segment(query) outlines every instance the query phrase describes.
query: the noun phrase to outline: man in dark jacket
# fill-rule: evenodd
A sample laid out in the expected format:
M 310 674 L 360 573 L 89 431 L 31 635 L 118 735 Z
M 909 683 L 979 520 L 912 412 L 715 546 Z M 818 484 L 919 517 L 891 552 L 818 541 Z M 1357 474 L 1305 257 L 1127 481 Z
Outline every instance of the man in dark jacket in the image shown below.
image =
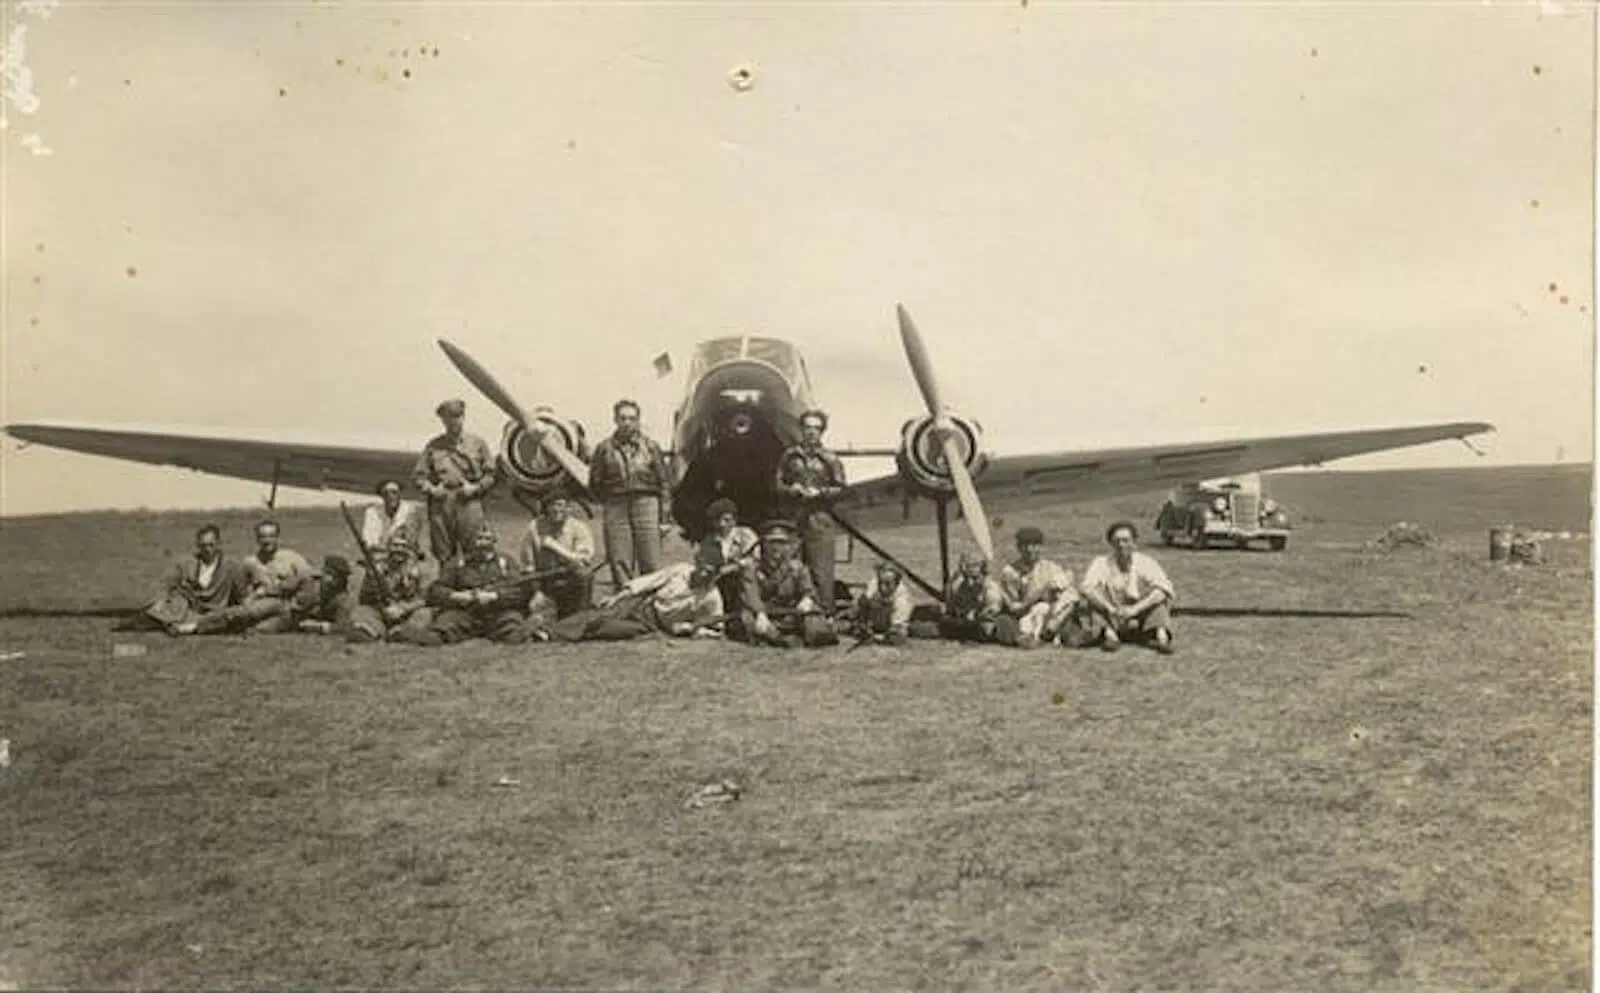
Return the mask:
M 667 518 L 672 481 L 661 446 L 642 433 L 640 410 L 635 402 L 624 398 L 613 405 L 615 432 L 596 446 L 590 465 L 589 490 L 602 503 L 604 542 L 614 584 L 618 588 L 631 577 L 654 572 L 661 567 L 661 541 L 672 525 Z

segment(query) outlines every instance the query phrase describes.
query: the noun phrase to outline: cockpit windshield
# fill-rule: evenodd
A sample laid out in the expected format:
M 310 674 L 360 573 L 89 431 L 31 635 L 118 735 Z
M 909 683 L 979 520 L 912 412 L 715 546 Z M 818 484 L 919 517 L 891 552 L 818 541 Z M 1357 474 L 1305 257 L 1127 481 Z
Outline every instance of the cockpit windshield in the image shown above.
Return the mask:
M 797 350 L 789 343 L 779 339 L 756 337 L 725 337 L 704 341 L 697 346 L 690 364 L 689 375 L 691 379 L 697 378 L 711 367 L 731 360 L 748 359 L 764 362 L 778 369 L 790 384 L 803 382 L 803 372 Z

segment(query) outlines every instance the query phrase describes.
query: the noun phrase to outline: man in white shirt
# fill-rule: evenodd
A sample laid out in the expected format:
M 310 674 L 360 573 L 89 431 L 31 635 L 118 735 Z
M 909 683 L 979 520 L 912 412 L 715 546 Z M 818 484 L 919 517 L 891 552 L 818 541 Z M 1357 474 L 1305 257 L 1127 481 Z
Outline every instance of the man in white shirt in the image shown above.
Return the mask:
M 1160 565 L 1150 556 L 1137 550 L 1137 527 L 1130 521 L 1118 521 L 1107 529 L 1106 540 L 1113 552 L 1095 558 L 1084 575 L 1082 586 L 1083 608 L 1078 615 L 1085 620 L 1091 645 L 1096 639 L 1105 651 L 1116 651 L 1124 641 L 1152 644 L 1161 654 L 1173 654 L 1169 607 L 1176 597 L 1173 585 Z
M 586 525 L 571 516 L 571 501 L 564 495 L 557 492 L 544 500 L 541 514 L 530 522 L 522 543 L 520 561 L 523 571 L 544 573 L 529 608 L 533 616 L 547 619 L 553 605 L 556 620 L 590 608 L 593 588 L 592 564 L 595 554 L 593 537 Z
M 1022 527 L 1015 535 L 1019 558 L 1004 567 L 1000 579 L 1004 610 L 996 625 L 996 640 L 1026 648 L 1055 640 L 1074 609 L 1077 593 L 1071 573 L 1058 564 L 1043 557 L 1044 536 L 1037 527 Z
M 395 535 L 402 534 L 410 545 L 421 547 L 423 515 L 421 505 L 414 501 L 404 501 L 401 496 L 401 485 L 397 480 L 383 480 L 376 489 L 381 502 L 366 509 L 361 530 L 361 541 L 375 559 L 384 557 Z

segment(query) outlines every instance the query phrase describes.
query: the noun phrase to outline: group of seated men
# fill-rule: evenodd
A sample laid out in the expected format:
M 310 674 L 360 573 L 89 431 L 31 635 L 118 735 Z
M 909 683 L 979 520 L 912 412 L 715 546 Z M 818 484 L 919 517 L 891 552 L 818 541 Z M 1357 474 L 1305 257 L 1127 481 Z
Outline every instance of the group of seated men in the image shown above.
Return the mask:
M 257 525 L 255 554 L 238 561 L 222 553 L 219 529 L 210 524 L 197 531 L 195 553 L 178 563 L 145 615 L 173 635 L 292 631 L 341 635 L 351 641 L 441 645 L 479 637 L 510 644 L 538 641 L 618 640 L 654 633 L 685 637 L 723 637 L 758 645 L 816 647 L 837 644 L 841 633 L 866 641 L 900 644 L 910 637 L 948 638 L 1029 647 L 1050 643 L 1115 649 L 1125 642 L 1144 642 L 1167 654 L 1173 649 L 1168 611 L 1175 590 L 1159 564 L 1136 548 L 1137 530 L 1130 522 L 1115 523 L 1105 534 L 1112 551 L 1095 559 L 1078 585 L 1068 570 L 1043 557 L 1044 535 L 1031 526 L 1016 533 L 1018 557 L 993 578 L 984 559 L 964 555 L 945 604 L 915 611 L 898 565 L 880 561 L 864 590 L 848 605 L 821 595 L 800 556 L 795 525 L 781 520 L 764 524 L 760 533 L 739 523 L 738 507 L 729 499 L 715 500 L 707 510 L 708 533 L 690 560 L 633 578 L 596 604 L 594 598 L 595 544 L 565 495 L 547 497 L 524 533 L 516 560 L 499 550 L 496 532 L 485 523 L 473 533 L 467 548 L 430 580 L 421 547 L 422 517 L 391 480 L 378 488 L 383 501 L 368 509 L 360 537 L 367 569 L 353 592 L 349 559 L 329 554 L 319 567 L 280 543 L 280 527 L 270 519 Z

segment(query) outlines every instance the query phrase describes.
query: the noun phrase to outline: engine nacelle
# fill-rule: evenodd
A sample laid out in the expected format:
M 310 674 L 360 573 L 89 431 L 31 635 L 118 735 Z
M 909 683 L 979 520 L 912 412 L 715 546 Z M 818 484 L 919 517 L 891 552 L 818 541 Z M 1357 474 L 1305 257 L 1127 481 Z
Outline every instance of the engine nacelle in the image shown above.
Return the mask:
M 954 485 L 932 416 L 925 415 L 906 422 L 902 429 L 902 438 L 896 461 L 899 473 L 909 486 L 927 496 L 946 497 L 955 494 Z M 949 415 L 954 427 L 955 444 L 971 476 L 975 479 L 987 468 L 987 458 L 982 449 L 982 428 L 976 421 L 956 415 Z
M 558 490 L 568 479 L 565 469 L 548 453 L 540 442 L 515 421 L 506 423 L 501 442 L 501 466 L 516 490 L 537 498 Z M 575 421 L 562 421 L 548 408 L 536 408 L 531 413 L 532 419 L 547 429 L 547 437 L 587 461 L 588 451 L 582 426 Z

